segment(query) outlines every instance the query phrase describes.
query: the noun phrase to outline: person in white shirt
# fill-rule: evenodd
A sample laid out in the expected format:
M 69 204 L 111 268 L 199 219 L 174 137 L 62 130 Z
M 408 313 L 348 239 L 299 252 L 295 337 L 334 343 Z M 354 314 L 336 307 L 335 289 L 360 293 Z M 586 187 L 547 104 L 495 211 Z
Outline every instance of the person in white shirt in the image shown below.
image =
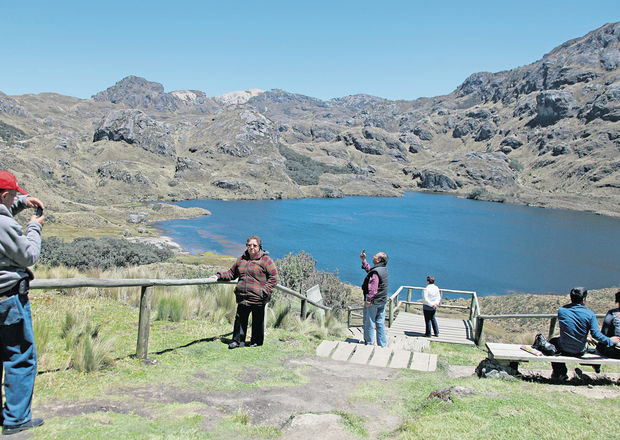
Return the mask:
M 431 337 L 431 325 L 433 330 L 434 336 L 439 336 L 439 332 L 437 322 L 435 317 L 436 311 L 441 301 L 441 293 L 439 289 L 435 284 L 435 278 L 429 275 L 427 278 L 427 286 L 423 291 L 423 310 L 425 322 L 425 337 Z

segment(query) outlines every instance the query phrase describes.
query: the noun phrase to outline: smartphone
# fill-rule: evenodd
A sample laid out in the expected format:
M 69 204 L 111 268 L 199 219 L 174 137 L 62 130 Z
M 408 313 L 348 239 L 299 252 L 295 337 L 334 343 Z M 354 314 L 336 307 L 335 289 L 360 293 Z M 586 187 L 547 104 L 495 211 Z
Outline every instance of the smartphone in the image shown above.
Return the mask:
M 40 206 L 38 206 L 36 211 L 36 215 L 37 217 L 41 217 L 43 214 L 43 208 Z

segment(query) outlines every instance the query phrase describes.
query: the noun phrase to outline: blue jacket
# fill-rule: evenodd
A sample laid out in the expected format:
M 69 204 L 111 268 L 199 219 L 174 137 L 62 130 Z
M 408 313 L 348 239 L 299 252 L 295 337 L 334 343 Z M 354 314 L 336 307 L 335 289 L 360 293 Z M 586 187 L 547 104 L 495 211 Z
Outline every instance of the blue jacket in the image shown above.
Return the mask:
M 591 333 L 594 338 L 610 347 L 614 345 L 611 339 L 601 333 L 598 328 L 598 324 L 595 313 L 581 304 L 568 304 L 559 308 L 558 313 L 558 319 L 560 327 L 560 347 L 562 351 L 568 354 L 582 354 L 585 352 L 588 333 Z

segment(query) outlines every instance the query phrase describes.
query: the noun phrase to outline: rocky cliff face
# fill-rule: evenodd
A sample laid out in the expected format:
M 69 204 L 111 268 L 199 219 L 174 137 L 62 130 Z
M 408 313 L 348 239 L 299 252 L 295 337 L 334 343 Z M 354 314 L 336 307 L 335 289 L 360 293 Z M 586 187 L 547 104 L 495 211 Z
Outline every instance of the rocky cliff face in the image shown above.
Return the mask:
M 397 195 L 406 190 L 431 190 L 472 198 L 594 211 L 620 216 L 620 76 L 620 23 L 613 23 L 557 47 L 537 62 L 505 72 L 472 74 L 450 95 L 407 101 L 391 101 L 364 94 L 325 101 L 280 90 L 248 90 L 209 98 L 203 91 L 185 90 L 165 93 L 163 85 L 131 76 L 86 100 L 51 94 L 11 96 L 0 93 L 0 167 L 13 170 L 29 189 L 53 195 L 58 205 L 68 200 L 100 204 L 133 200 L 176 200 L 192 198 L 255 198 L 340 197 L 344 195 Z

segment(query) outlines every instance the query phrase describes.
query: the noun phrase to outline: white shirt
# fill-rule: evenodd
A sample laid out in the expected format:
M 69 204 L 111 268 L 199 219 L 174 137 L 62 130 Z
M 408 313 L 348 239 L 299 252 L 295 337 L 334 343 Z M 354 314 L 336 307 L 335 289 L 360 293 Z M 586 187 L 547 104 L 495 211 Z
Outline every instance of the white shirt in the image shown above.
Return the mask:
M 439 288 L 434 284 L 428 284 L 426 288 L 424 288 L 423 293 L 423 304 L 431 307 L 440 303 L 441 298 L 441 294 Z

